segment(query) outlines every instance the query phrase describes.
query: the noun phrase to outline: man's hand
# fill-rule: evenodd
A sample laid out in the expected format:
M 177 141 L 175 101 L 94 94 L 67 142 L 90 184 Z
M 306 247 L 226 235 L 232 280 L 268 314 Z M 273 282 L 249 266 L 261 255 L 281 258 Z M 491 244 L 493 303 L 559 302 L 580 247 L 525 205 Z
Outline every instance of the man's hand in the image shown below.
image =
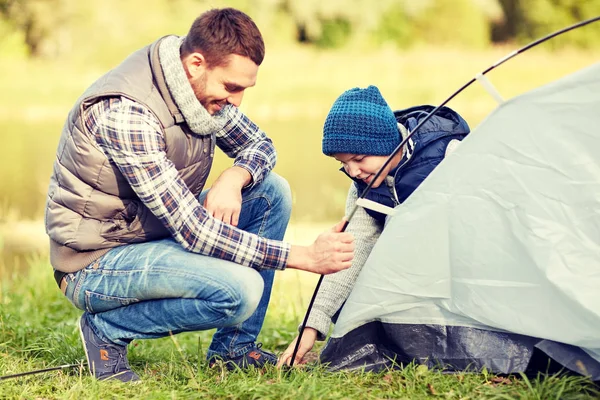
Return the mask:
M 294 361 L 294 365 L 306 364 L 306 360 L 304 360 L 304 357 L 313 347 L 317 337 L 317 331 L 313 328 L 306 327 L 304 331 L 300 345 Z M 278 368 L 284 365 L 290 365 L 292 355 L 298 339 L 297 336 L 290 344 L 284 352 L 279 358 L 277 365 Z
M 215 218 L 231 225 L 237 226 L 241 209 L 242 199 L 241 189 L 252 181 L 251 175 L 246 169 L 235 166 L 225 170 L 212 185 L 206 197 L 203 205 L 209 213 Z
M 354 238 L 351 233 L 341 232 L 346 222 L 345 218 L 329 231 L 320 234 L 312 245 L 308 246 L 292 246 L 288 259 L 287 266 L 289 267 L 319 274 L 327 274 L 334 273 L 349 268 L 352 264 L 354 253 Z

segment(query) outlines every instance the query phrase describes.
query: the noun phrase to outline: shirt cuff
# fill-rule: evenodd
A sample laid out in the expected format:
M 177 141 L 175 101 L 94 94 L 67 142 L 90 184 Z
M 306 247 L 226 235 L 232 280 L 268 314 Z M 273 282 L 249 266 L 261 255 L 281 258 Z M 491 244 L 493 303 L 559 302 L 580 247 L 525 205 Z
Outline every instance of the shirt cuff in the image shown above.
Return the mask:
M 252 188 L 262 180 L 264 176 L 264 169 L 263 165 L 259 162 L 255 160 L 242 159 L 238 159 L 234 162 L 234 166 L 243 168 L 249 172 L 251 176 L 251 181 L 248 185 L 244 186 L 244 189 Z
M 257 269 L 266 269 L 285 270 L 291 248 L 291 244 L 285 242 L 262 238 L 258 239 L 264 242 L 264 247 L 261 248 L 261 253 L 264 254 L 261 265 L 256 266 Z

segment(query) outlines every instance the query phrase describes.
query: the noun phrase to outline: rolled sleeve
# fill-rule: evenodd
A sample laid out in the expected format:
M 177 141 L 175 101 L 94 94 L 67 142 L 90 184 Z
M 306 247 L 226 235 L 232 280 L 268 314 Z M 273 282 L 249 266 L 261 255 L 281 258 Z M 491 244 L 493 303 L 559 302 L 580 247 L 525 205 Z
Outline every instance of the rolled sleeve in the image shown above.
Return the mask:
M 216 135 L 217 144 L 221 150 L 231 158 L 235 158 L 234 165 L 246 169 L 252 177 L 252 182 L 246 187 L 252 187 L 261 182 L 264 178 L 275 166 L 277 157 L 276 151 L 270 138 L 255 124 L 235 106 L 229 105 L 223 110 L 227 121 L 223 127 Z

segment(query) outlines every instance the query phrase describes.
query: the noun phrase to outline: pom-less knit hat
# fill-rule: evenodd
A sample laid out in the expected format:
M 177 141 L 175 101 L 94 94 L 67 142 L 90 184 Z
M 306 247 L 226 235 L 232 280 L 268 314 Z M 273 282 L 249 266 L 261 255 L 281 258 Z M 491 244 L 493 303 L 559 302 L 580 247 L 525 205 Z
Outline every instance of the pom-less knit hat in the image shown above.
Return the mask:
M 365 89 L 355 88 L 348 90 L 338 97 L 334 103 L 325 121 L 323 132 L 322 150 L 324 154 L 330 156 L 336 153 L 345 153 L 367 155 L 390 155 L 400 142 L 400 136 L 395 117 L 391 109 L 383 98 L 378 88 L 374 86 L 370 86 Z

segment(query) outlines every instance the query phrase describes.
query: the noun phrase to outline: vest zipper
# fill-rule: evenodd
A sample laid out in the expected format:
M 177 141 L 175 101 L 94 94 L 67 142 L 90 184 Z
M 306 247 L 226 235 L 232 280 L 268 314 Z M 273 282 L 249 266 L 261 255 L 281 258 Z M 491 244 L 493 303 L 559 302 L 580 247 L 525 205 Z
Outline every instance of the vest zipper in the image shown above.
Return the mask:
M 394 206 L 400 205 L 395 188 L 395 176 L 391 176 L 389 175 L 387 176 L 386 177 L 385 182 L 392 196 L 392 200 L 394 201 Z
M 387 176 L 385 181 L 392 194 L 396 206 L 400 204 L 397 194 L 396 187 L 395 188 L 396 177 L 399 171 L 404 167 L 412 160 L 412 156 L 414 152 L 415 146 L 414 141 L 410 137 L 402 150 L 404 154 L 405 150 L 406 152 L 407 159 L 404 163 L 397 167 L 396 171 L 393 176 Z

